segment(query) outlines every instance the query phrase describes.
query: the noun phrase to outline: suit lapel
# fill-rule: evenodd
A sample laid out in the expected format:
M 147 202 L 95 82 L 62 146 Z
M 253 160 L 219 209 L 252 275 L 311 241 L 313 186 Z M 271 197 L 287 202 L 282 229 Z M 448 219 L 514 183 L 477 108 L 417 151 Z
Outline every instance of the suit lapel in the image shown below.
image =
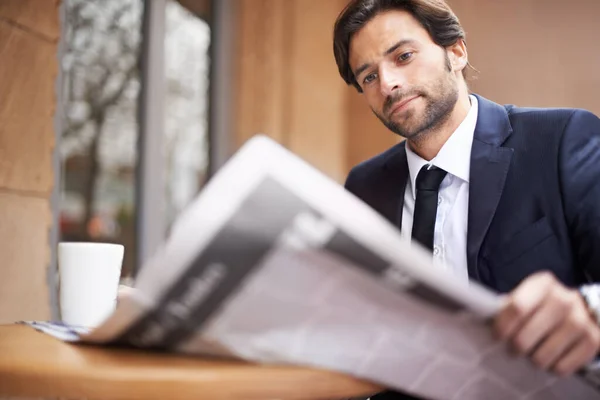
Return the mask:
M 477 123 L 471 153 L 467 246 L 467 257 L 469 276 L 476 280 L 480 279 L 477 262 L 481 247 L 491 223 L 502 195 L 513 152 L 512 148 L 500 147 L 513 131 L 505 108 L 481 97 L 477 96 L 479 106 Z
M 380 209 L 383 215 L 400 229 L 402 226 L 402 214 L 404 202 L 404 196 L 409 174 L 404 141 L 395 147 L 393 152 L 386 158 L 383 168 L 383 180 L 382 184 L 377 186 L 384 190 L 379 196 L 382 202 Z

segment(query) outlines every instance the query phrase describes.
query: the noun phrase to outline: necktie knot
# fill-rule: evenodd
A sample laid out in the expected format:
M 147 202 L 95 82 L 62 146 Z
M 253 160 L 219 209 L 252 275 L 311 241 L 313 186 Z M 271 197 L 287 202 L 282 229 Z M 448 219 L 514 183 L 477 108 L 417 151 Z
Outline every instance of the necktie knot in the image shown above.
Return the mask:
M 421 169 L 418 174 L 416 181 L 416 187 L 417 191 L 438 191 L 441 183 L 446 176 L 447 172 L 437 167 L 425 165 Z

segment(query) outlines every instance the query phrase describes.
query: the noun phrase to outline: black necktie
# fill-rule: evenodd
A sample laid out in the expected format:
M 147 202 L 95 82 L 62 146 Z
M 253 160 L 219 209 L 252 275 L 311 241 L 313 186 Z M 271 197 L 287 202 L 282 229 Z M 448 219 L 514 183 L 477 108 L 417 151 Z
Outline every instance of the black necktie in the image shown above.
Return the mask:
M 436 216 L 438 203 L 438 196 L 439 186 L 448 172 L 433 166 L 425 165 L 419 172 L 416 181 L 416 199 L 414 211 L 412 233 L 412 239 L 419 242 L 429 250 L 433 250 L 434 233 Z

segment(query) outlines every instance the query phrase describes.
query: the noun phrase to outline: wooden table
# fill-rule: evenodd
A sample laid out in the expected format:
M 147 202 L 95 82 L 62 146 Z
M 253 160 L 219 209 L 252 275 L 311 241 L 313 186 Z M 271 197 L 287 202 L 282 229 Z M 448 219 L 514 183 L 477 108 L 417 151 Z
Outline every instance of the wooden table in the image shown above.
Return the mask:
M 340 399 L 371 394 L 381 389 L 376 386 L 338 373 L 299 367 L 261 366 L 238 362 L 214 361 L 182 356 L 151 353 L 133 350 L 113 349 L 65 343 L 25 325 L 0 325 L 0 396 L 80 398 L 103 400 L 122 399 L 191 399 L 195 400 L 248 399 L 266 400 L 271 399 Z

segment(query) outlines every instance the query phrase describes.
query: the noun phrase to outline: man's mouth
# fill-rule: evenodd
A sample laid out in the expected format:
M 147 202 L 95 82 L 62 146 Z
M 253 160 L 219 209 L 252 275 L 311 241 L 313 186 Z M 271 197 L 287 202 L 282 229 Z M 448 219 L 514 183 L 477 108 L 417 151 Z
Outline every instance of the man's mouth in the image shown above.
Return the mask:
M 407 105 L 415 99 L 419 97 L 418 95 L 415 95 L 394 104 L 390 107 L 390 111 L 391 110 L 389 113 L 390 116 L 396 114 L 396 113 L 401 111 L 406 108 Z

